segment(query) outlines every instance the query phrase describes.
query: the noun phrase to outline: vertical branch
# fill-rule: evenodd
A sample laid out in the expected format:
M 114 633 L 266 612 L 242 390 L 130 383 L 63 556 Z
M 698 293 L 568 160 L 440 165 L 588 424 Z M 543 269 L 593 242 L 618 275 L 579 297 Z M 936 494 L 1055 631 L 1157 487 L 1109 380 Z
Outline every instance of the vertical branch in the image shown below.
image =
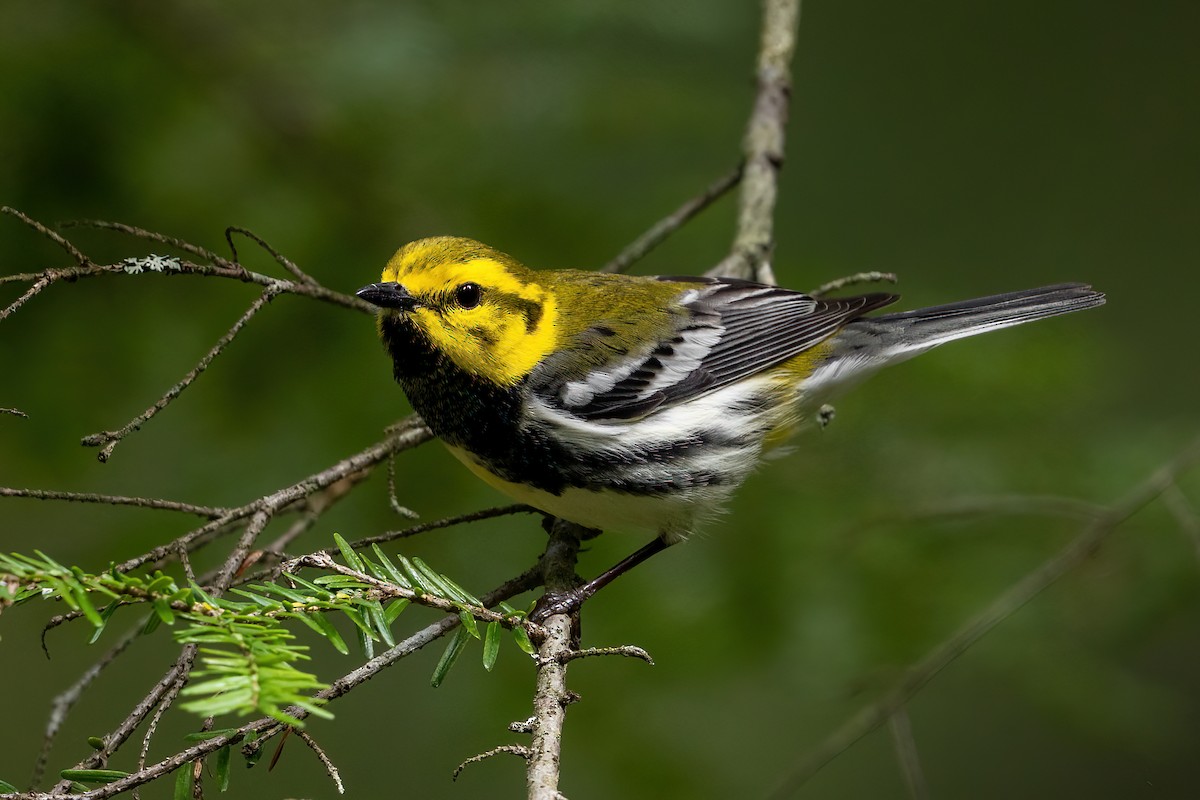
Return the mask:
M 567 661 L 572 650 L 572 639 L 579 635 L 573 631 L 573 620 L 569 614 L 553 614 L 544 622 L 549 634 L 539 643 L 531 745 L 527 765 L 527 795 L 530 800 L 558 800 L 561 796 L 558 790 L 563 726 L 565 721 L 565 709 L 572 697 L 566 686 Z M 569 591 L 576 586 L 575 566 L 579 552 L 581 527 L 557 519 L 552 527 L 546 552 L 542 559 L 543 581 L 547 594 Z
M 791 89 L 790 68 L 795 49 L 800 11 L 800 0 L 763 0 L 763 23 L 756 75 L 758 88 L 754 108 L 748 122 L 743 144 L 745 159 L 739 197 L 737 231 L 731 253 L 707 274 L 755 279 L 767 283 L 774 283 L 770 260 L 773 244 L 773 217 L 777 194 L 778 175 L 784 160 L 785 132 Z

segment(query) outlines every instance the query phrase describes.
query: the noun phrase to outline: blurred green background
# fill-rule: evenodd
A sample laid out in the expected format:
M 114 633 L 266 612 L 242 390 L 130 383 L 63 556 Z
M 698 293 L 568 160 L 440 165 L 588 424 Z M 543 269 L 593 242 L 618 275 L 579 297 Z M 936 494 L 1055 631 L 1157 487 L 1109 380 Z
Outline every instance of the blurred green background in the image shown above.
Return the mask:
M 583 696 L 567 719 L 563 789 L 570 798 L 759 796 L 825 736 L 988 601 L 1070 539 L 1078 523 L 1022 517 L 903 523 L 906 511 L 968 497 L 1030 492 L 1112 503 L 1200 431 L 1194 300 L 1200 287 L 1200 4 L 1180 2 L 810 2 L 804 5 L 778 223 L 777 276 L 798 289 L 863 269 L 899 272 L 905 308 L 1066 280 L 1089 280 L 1110 295 L 1106 308 L 952 345 L 877 377 L 838 404 L 838 420 L 754 477 L 719 524 L 607 589 L 586 613 L 586 643 L 644 645 L 659 663 L 591 660 L 571 667 L 571 686 Z M 328 286 L 348 292 L 371 280 L 398 244 L 433 233 L 472 235 L 537 266 L 595 266 L 735 163 L 752 92 L 759 9 L 744 0 L 649 3 L 80 3 L 49 0 L 0 4 L 0 201 L 43 221 L 114 218 L 222 250 L 225 225 L 250 227 Z M 0 405 L 22 408 L 30 419 L 0 416 L 0 485 L 159 496 L 208 504 L 239 504 L 359 451 L 408 410 L 366 317 L 295 297 L 279 298 L 183 397 L 100 465 L 79 437 L 125 424 L 182 376 L 257 295 L 253 287 L 217 280 L 118 276 L 52 287 L 0 326 Z M 1197 547 L 1158 504 L 1129 521 L 1091 562 L 1023 609 L 938 677 L 910 706 L 913 730 L 934 797 L 1195 797 L 1200 724 L 1200 583 Z M 465 658 L 439 691 L 427 686 L 440 645 L 383 674 L 333 707 L 338 719 L 310 726 L 345 775 L 351 796 L 518 797 L 525 791 L 518 761 L 494 758 L 449 783 L 450 769 L 470 754 L 517 739 L 504 726 L 528 715 L 533 669 L 510 647 L 492 675 Z M 2 616 L 0 778 L 24 784 L 51 700 L 100 652 L 80 625 L 50 633 L 51 661 L 38 650 L 38 629 L 53 609 L 33 605 Z M 192 523 L 160 512 L 0 500 L 0 548 L 44 551 L 93 569 L 177 536 Z M 545 537 L 527 516 L 449 530 L 398 545 L 481 592 L 528 566 Z M 174 657 L 163 634 L 138 644 L 74 711 L 51 762 L 57 770 L 85 755 L 84 737 L 109 730 Z M 429 520 L 502 502 L 434 444 L 399 460 L 400 498 Z M 800 792 L 805 798 L 906 797 L 886 730 L 853 746 Z M 640 272 L 700 272 L 723 256 L 733 233 L 733 202 L 725 199 L 637 267 Z M 313 757 L 293 741 L 277 771 L 235 772 L 231 797 L 332 797 L 333 789 Z M 296 551 L 395 528 L 381 474 L 334 509 Z M 0 268 L 5 274 L 67 264 L 62 252 L 11 219 L 0 221 Z M 165 250 L 111 234 L 78 230 L 71 236 L 97 261 Z M 642 542 L 614 534 L 594 542 L 580 569 L 593 575 Z M 194 721 L 181 712 L 162 726 L 151 757 L 173 753 Z M 330 680 L 358 663 L 319 647 L 313 669 Z M 242 258 L 261 272 L 276 268 L 248 245 Z M 1200 507 L 1200 474 L 1182 489 Z

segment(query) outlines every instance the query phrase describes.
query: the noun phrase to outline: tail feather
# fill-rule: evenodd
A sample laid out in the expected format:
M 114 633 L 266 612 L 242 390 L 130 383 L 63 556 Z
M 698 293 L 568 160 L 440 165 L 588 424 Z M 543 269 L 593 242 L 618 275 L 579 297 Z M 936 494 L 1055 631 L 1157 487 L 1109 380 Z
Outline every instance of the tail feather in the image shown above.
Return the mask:
M 834 337 L 830 355 L 815 371 L 805 385 L 805 391 L 839 383 L 888 364 L 909 358 L 943 343 L 1036 320 L 1099 306 L 1105 302 L 1105 296 L 1082 283 L 1065 283 L 1034 289 L 1007 293 L 949 304 L 855 320 L 847 325 Z
M 1106 297 L 1085 284 L 1065 283 L 1029 290 L 1006 293 L 966 301 L 880 316 L 862 320 L 863 327 L 875 328 L 894 347 L 899 346 L 902 352 L 909 349 L 924 350 L 948 341 L 1044 318 L 1102 305 Z

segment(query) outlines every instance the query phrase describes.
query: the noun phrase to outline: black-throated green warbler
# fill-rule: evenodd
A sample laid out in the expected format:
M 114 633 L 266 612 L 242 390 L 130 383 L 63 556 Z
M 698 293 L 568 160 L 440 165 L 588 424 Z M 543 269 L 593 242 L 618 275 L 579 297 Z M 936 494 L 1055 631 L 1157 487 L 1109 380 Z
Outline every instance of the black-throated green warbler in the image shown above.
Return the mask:
M 815 411 L 837 385 L 951 340 L 1102 304 L 1105 297 L 1082 284 L 1065 284 L 871 318 L 864 315 L 898 300 L 897 295 L 880 293 L 818 300 L 796 291 L 739 280 L 684 277 L 639 277 L 570 270 L 532 271 L 507 255 L 473 240 L 440 236 L 404 245 L 387 264 L 380 282 L 362 288 L 357 295 L 379 307 L 379 332 L 394 365 L 395 377 L 428 425 L 472 472 L 507 495 L 550 514 L 593 528 L 638 528 L 659 534 L 653 542 L 581 589 L 568 605 L 573 607 L 624 570 L 686 536 L 724 504 L 755 467 L 766 448 L 783 439 Z

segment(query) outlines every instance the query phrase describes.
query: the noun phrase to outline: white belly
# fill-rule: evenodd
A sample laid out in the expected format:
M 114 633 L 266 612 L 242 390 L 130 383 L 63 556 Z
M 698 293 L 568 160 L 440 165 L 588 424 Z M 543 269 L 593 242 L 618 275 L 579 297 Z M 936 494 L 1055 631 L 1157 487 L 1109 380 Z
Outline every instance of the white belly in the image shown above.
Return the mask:
M 547 513 L 587 527 L 603 530 L 647 531 L 658 534 L 671 543 L 686 538 L 700 519 L 725 499 L 725 491 L 706 492 L 711 498 L 699 496 L 695 491 L 683 494 L 644 496 L 605 490 L 598 491 L 569 487 L 557 495 L 527 485 L 510 482 L 491 473 L 466 450 L 447 445 L 449 451 L 482 480 L 513 499 Z

